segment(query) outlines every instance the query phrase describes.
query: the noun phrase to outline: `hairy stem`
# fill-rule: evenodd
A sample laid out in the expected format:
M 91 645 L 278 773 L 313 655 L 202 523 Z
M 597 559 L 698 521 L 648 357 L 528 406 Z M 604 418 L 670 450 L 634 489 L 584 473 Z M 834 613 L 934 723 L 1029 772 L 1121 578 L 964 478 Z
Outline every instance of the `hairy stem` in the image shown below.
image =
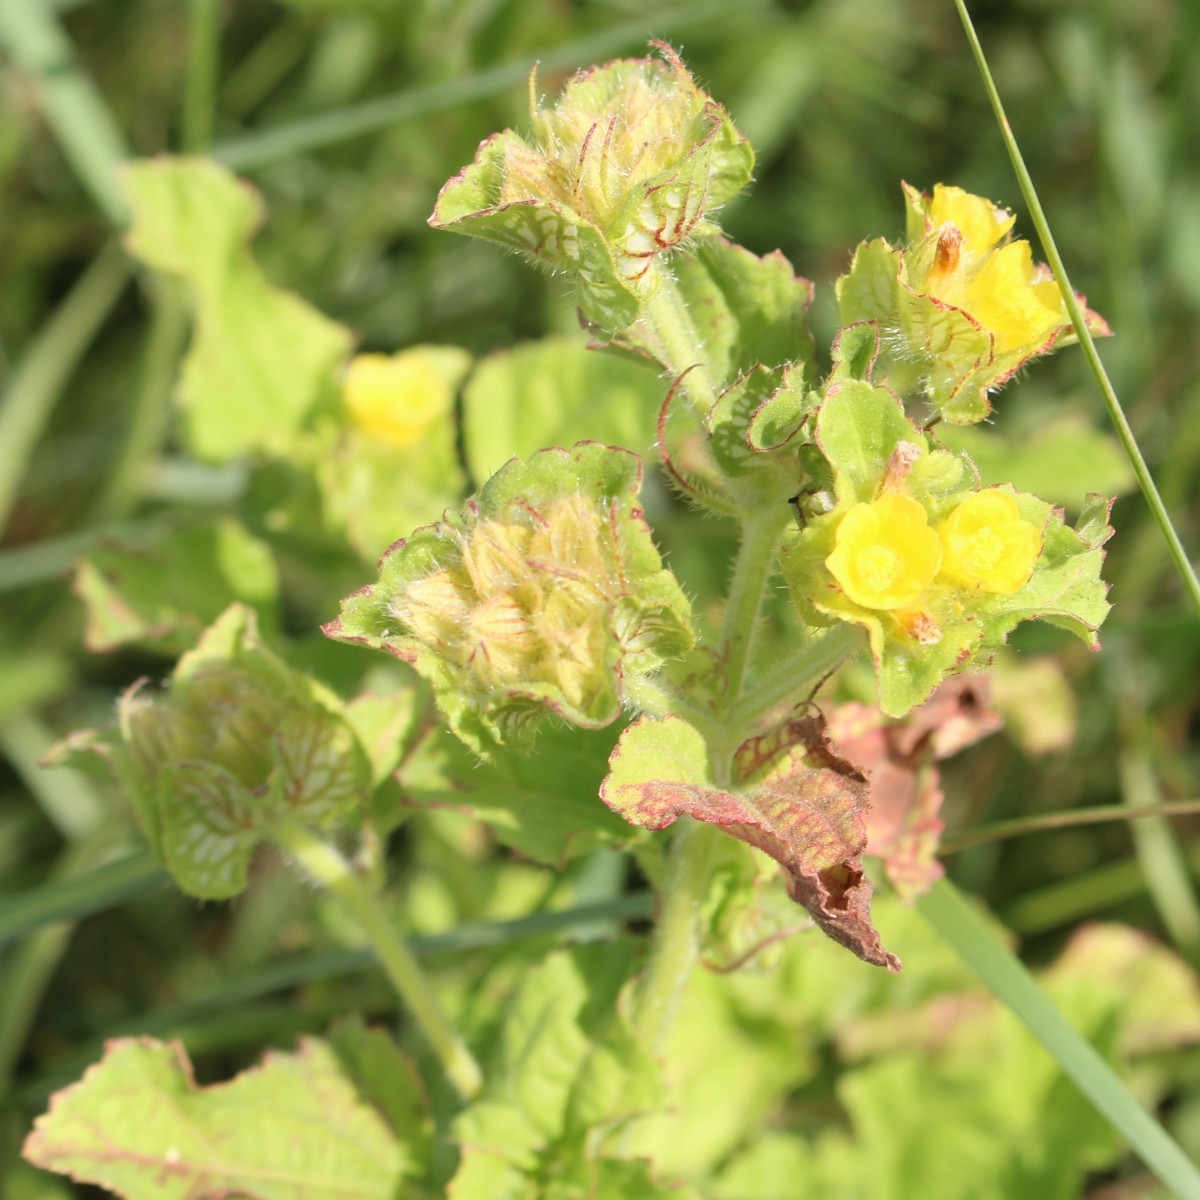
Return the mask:
M 715 837 L 721 836 L 718 829 L 684 816 L 678 823 L 671 849 L 661 906 L 655 926 L 649 961 L 635 995 L 634 1022 L 646 1046 L 654 1053 L 660 1050 L 675 1020 L 687 982 L 698 959 L 700 918 L 709 883 L 708 865 Z
M 451 1083 L 464 1100 L 475 1097 L 483 1084 L 479 1066 L 449 1021 L 409 946 L 398 934 L 378 897 L 334 847 L 298 824 L 286 820 L 274 826 L 268 834 L 277 845 L 298 861 L 305 871 L 340 899 L 358 920 L 386 974 L 409 1011 L 424 1032 Z
M 723 645 L 726 708 L 734 707 L 742 695 L 746 673 L 751 657 L 763 600 L 783 531 L 791 518 L 788 505 L 780 504 L 774 508 L 761 511 L 743 522 L 741 541 L 733 569 L 724 622 Z
M 774 710 L 795 705 L 809 698 L 820 683 L 850 657 L 866 649 L 865 631 L 859 626 L 840 622 L 821 638 L 801 643 L 798 649 L 735 703 L 729 713 L 729 727 L 736 731 L 739 738 L 752 732 L 753 726 Z
M 657 273 L 657 286 L 642 306 L 641 327 L 659 361 L 671 377 L 681 379 L 680 386 L 699 417 L 705 418 L 718 397 L 719 390 L 704 359 L 704 347 L 675 280 L 666 269 L 658 268 Z

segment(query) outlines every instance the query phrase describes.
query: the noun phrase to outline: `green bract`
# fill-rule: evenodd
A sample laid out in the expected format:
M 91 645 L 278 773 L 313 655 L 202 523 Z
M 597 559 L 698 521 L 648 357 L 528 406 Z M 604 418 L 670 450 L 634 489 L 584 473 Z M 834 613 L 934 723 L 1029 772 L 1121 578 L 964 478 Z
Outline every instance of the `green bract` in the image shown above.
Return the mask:
M 640 460 L 632 452 L 583 441 L 569 450 L 551 448 L 504 466 L 461 511 L 396 543 L 380 562 L 380 582 L 345 598 L 340 618 L 324 627 L 328 636 L 384 649 L 409 662 L 434 685 L 439 706 L 454 732 L 482 756 L 504 741 L 519 740 L 549 711 L 579 726 L 595 728 L 611 723 L 621 712 L 623 676 L 646 674 L 692 646 L 689 606 L 673 576 L 664 569 L 636 501 L 641 481 Z
M 898 717 L 925 699 L 946 674 L 986 661 L 1019 622 L 1040 617 L 1070 630 L 1095 647 L 1097 629 L 1107 612 L 1106 589 L 1099 575 L 1107 526 L 1090 512 L 1077 531 L 1064 525 L 1062 513 L 1034 496 L 1003 488 L 980 492 L 968 461 L 931 444 L 907 419 L 892 394 L 856 379 L 831 386 L 816 421 L 816 439 L 834 469 L 834 509 L 812 517 L 785 545 L 781 567 L 804 618 L 818 625 L 837 620 L 857 623 L 867 629 L 879 676 L 881 708 Z M 1011 521 L 1040 533 L 1041 547 L 1027 579 L 1020 587 L 1004 580 L 999 591 L 967 584 L 945 572 L 952 553 L 937 550 L 936 542 L 954 538 L 954 515 L 969 498 L 1010 495 Z M 900 559 L 894 594 L 865 599 L 846 583 L 847 561 L 873 554 Z M 892 540 L 876 546 L 838 538 L 852 509 L 855 516 L 889 498 L 894 501 Z M 908 516 L 915 511 L 921 527 L 914 527 Z
M 622 60 L 576 74 L 554 108 L 535 107 L 528 137 L 507 130 L 483 141 L 473 163 L 444 185 L 430 224 L 502 243 L 551 269 L 576 276 L 580 309 L 587 321 L 606 333 L 614 333 L 635 320 L 642 297 L 655 286 L 651 267 L 657 257 L 693 237 L 716 232 L 710 214 L 750 181 L 754 153 L 720 106 L 697 87 L 672 49 L 657 43 L 663 59 Z
M 337 699 L 310 678 L 288 667 L 262 644 L 252 610 L 233 604 L 206 632 L 195 649 L 181 657 L 167 689 L 155 695 L 141 681 L 126 691 L 118 702 L 119 730 L 76 734 L 63 747 L 71 756 L 88 750 L 104 758 L 134 805 L 150 843 L 184 892 L 204 898 L 229 898 L 245 888 L 248 864 L 257 842 L 273 823 L 289 817 L 310 824 L 325 824 L 349 810 L 369 790 L 369 769 L 355 738 L 337 711 Z

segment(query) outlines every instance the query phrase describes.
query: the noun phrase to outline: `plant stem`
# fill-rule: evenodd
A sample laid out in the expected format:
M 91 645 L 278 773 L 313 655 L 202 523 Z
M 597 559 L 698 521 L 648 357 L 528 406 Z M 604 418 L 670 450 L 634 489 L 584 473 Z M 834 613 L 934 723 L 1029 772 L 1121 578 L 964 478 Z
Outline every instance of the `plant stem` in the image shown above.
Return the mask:
M 642 305 L 641 325 L 660 363 L 672 378 L 682 378 L 680 386 L 702 421 L 718 398 L 718 390 L 703 359 L 703 345 L 674 278 L 666 268 L 654 267 L 657 284 Z
M 791 519 L 788 505 L 781 504 L 761 511 L 743 522 L 741 543 L 733 569 L 724 622 L 723 647 L 726 707 L 733 707 L 741 697 L 758 625 L 760 610 L 783 530 Z
M 866 633 L 860 626 L 839 622 L 821 638 L 801 643 L 797 651 L 786 659 L 735 704 L 729 712 L 729 725 L 741 736 L 769 713 L 785 705 L 794 705 L 810 697 L 820 682 L 852 656 L 866 649 Z
M 1110 418 L 1128 458 L 1147 504 L 1166 541 L 1169 553 L 1195 607 L 1200 611 L 1200 582 L 1163 502 L 1087 327 L 1083 309 L 1071 285 L 1032 180 L 1013 134 L 970 17 L 963 0 L 953 0 L 978 66 L 1021 190 L 1048 261 L 1058 284 L 1084 355 L 1102 396 Z
M 296 860 L 316 880 L 336 895 L 359 921 L 379 961 L 408 1010 L 424 1031 L 448 1078 L 465 1101 L 478 1095 L 482 1082 L 479 1066 L 445 1015 L 432 988 L 408 945 L 398 934 L 379 899 L 334 847 L 296 823 L 284 820 L 268 831 L 272 840 Z
M 211 145 L 214 120 L 216 87 L 219 68 L 219 10 L 217 0 L 188 0 L 188 47 L 186 80 L 183 107 L 181 149 L 184 154 L 201 154 Z
M 655 925 L 650 958 L 635 995 L 634 1024 L 644 1043 L 653 1054 L 660 1050 L 674 1022 L 686 985 L 699 956 L 699 923 L 710 880 L 708 866 L 714 838 L 720 835 L 719 830 L 684 816 L 679 822 L 671 849 L 661 907 Z

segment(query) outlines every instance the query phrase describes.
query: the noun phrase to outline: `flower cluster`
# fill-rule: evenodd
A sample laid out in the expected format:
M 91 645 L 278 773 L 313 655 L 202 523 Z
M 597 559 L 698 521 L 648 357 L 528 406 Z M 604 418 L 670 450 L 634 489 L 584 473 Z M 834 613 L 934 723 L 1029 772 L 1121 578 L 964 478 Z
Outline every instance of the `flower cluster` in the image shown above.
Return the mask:
M 1006 486 L 980 488 L 969 460 L 937 447 L 913 426 L 890 393 L 857 380 L 830 387 L 816 421 L 815 440 L 825 449 L 835 476 L 833 504 L 828 512 L 812 514 L 783 549 L 782 566 L 793 596 L 805 620 L 817 625 L 844 620 L 866 628 L 880 676 L 882 708 L 898 716 L 924 700 L 943 677 L 974 662 L 984 662 L 1018 622 L 1040 615 L 1074 630 L 1090 642 L 1107 609 L 1099 574 L 1099 542 L 1064 525 L 1061 514 L 1044 501 Z
M 1041 531 L 1021 516 L 1013 496 L 997 488 L 971 493 L 934 528 L 930 526 L 925 508 L 910 496 L 894 492 L 852 506 L 839 518 L 832 551 L 825 564 L 846 595 L 863 608 L 882 610 L 912 609 L 935 583 L 1007 596 L 1028 583 L 1041 547 Z

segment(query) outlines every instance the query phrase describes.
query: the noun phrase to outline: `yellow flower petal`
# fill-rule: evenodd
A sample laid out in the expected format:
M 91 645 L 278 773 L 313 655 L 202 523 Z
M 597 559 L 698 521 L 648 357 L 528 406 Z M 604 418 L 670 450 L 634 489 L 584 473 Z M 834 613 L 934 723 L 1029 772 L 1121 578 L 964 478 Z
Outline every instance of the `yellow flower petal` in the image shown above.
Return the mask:
M 947 223 L 955 225 L 962 234 L 965 250 L 971 255 L 982 256 L 1012 229 L 1015 217 L 989 200 L 966 192 L 961 188 L 937 184 L 933 189 L 928 215 L 935 229 Z
M 941 541 L 929 525 L 924 508 L 909 496 L 898 493 L 888 493 L 871 502 L 855 504 L 844 515 L 835 534 L 835 547 L 825 564 L 848 598 L 865 608 L 883 610 L 911 608 L 936 575 L 942 556 Z
M 453 392 L 437 363 L 425 350 L 417 348 L 391 356 L 369 354 L 356 356 L 348 366 L 343 385 L 343 400 L 353 421 L 366 434 L 398 446 L 407 446 L 419 441 L 428 428 L 449 413 L 453 403 Z
M 966 287 L 965 309 L 994 336 L 997 353 L 1002 353 L 1026 347 L 1032 350 L 1039 346 L 1053 329 L 1067 322 L 1061 296 L 1053 280 L 1040 280 L 1034 284 L 1035 272 L 1029 243 L 1021 239 L 992 252 Z
M 967 498 L 940 525 L 938 531 L 943 547 L 941 574 L 970 587 L 996 594 L 1012 594 L 1028 582 L 1041 549 L 1042 538 L 1039 528 L 1021 518 L 1013 496 L 996 489 L 986 489 Z

